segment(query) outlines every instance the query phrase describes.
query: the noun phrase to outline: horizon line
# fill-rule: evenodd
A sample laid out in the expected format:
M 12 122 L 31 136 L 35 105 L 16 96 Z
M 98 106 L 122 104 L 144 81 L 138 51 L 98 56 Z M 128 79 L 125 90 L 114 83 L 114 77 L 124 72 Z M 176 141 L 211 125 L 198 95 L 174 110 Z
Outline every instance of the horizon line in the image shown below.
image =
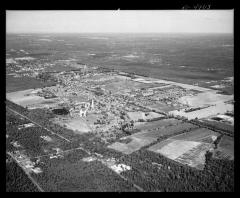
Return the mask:
M 6 34 L 235 34 L 232 32 L 6 32 Z

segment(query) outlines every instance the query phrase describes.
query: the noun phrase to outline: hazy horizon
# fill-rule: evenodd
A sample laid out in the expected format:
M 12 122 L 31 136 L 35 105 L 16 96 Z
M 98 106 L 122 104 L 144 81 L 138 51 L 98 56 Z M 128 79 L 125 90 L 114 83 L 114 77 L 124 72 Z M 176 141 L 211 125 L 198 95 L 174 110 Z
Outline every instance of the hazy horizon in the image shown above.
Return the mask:
M 21 34 L 25 36 L 26 35 L 30 35 L 39 34 L 43 35 L 44 34 L 50 35 L 51 34 L 57 34 L 55 35 L 62 34 L 74 34 L 72 35 L 79 34 L 83 34 L 81 35 L 88 34 L 116 34 L 114 35 L 121 34 L 127 34 L 150 35 L 186 35 L 184 34 L 192 35 L 190 34 L 197 35 L 215 35 L 213 34 L 220 35 L 233 35 L 232 33 L 218 32 L 211 32 L 207 33 L 201 32 L 202 33 L 196 32 L 29 32 L 31 33 L 23 32 L 6 32 L 7 35 L 14 34 L 14 35 L 19 34 L 17 35 Z
M 47 34 L 51 33 L 55 34 L 60 33 L 80 33 L 85 34 L 94 33 L 98 34 L 105 33 L 131 33 L 142 34 L 146 33 L 153 34 L 164 33 L 168 34 L 171 33 L 175 34 L 196 33 L 205 34 L 220 33 L 233 34 L 233 10 L 144 10 L 121 11 L 117 10 L 101 11 L 87 11 L 83 10 L 81 11 L 6 11 L 6 30 L 7 34 L 17 33 L 28 34 L 41 34 L 39 33 Z

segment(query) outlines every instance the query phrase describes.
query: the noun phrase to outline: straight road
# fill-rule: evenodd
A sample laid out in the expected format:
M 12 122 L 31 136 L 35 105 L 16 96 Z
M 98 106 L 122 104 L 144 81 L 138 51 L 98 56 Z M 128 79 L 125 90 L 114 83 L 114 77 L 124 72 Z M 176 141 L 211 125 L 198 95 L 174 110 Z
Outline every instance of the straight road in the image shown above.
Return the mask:
M 5 108 L 7 108 L 14 113 L 28 120 L 38 126 L 57 136 L 61 138 L 62 139 L 63 139 L 68 142 L 72 142 L 70 140 L 60 135 L 45 127 L 37 123 L 26 116 L 21 114 L 18 112 L 8 107 Z
M 64 137 L 58 134 L 43 126 L 37 123 L 26 116 L 8 107 L 5 108 L 7 108 L 12 112 L 18 115 L 23 118 L 24 118 L 38 126 L 44 129 L 53 134 L 54 134 L 68 142 L 72 142 L 71 141 Z M 44 191 L 31 176 L 20 163 L 16 160 L 12 154 L 8 152 L 8 153 L 16 162 L 24 171 L 32 182 L 34 183 L 41 192 L 45 192 Z M 132 183 L 135 188 L 142 192 L 144 192 L 144 189 L 137 185 L 133 182 L 128 179 L 120 174 L 115 173 L 125 181 L 129 181 L 128 182 Z M 81 147 L 79 147 L 77 148 L 71 149 L 60 152 L 58 154 L 75 150 L 79 149 L 83 150 L 89 154 L 90 155 L 96 155 Z M 45 154 L 47 155 L 37 156 L 36 158 L 52 155 L 50 154 Z
M 40 192 L 44 192 L 44 191 L 36 181 L 31 177 L 30 173 L 26 171 L 26 170 L 15 158 L 10 152 L 7 152 L 8 155 L 19 165 L 28 177 L 32 182 L 38 189 Z

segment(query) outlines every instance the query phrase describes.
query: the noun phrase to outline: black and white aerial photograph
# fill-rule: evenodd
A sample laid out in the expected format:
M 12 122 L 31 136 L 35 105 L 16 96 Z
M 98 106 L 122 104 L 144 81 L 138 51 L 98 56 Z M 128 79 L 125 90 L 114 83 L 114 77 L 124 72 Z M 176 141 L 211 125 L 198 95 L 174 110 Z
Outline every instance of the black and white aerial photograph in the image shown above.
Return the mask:
M 5 10 L 6 18 L 6 97 L 5 101 L 6 113 L 6 192 L 234 192 L 234 186 L 234 19 L 234 9 L 205 10 L 125 10 L 117 9 L 115 10 Z

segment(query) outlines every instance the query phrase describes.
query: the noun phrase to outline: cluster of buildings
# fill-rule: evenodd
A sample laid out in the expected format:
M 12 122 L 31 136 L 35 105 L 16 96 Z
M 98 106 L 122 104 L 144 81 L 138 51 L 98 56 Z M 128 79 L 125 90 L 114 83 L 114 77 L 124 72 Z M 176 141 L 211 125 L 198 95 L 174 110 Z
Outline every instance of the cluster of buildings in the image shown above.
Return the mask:
M 40 61 L 42 60 L 32 59 L 20 59 L 14 58 L 16 59 L 7 59 L 6 61 L 7 67 L 6 65 L 7 75 L 12 75 L 15 77 L 20 77 L 24 76 L 33 77 L 37 77 L 39 73 L 44 72 L 46 68 L 47 68 L 51 65 L 48 63 Z
M 94 101 L 92 98 L 91 102 L 79 102 L 74 105 L 74 107 L 70 108 L 69 113 L 70 111 L 70 116 L 74 117 L 76 114 L 80 117 L 86 117 L 88 111 L 93 111 L 94 109 Z
M 127 117 L 128 112 L 149 112 L 154 111 L 160 113 L 164 113 L 185 108 L 189 108 L 189 105 L 179 102 L 179 98 L 186 96 L 192 96 L 197 95 L 198 91 L 168 82 L 158 82 L 158 85 L 154 85 L 154 80 L 142 78 L 139 79 L 132 76 L 121 75 L 121 72 L 101 70 L 97 67 L 88 67 L 85 65 L 80 65 L 79 68 L 70 71 L 54 72 L 49 73 L 58 84 L 55 86 L 43 88 L 38 94 L 46 99 L 56 98 L 56 100 L 61 101 L 57 105 L 61 104 L 69 110 L 69 114 L 71 118 L 84 117 L 88 118 L 88 115 L 99 114 L 98 120 L 93 128 L 99 131 L 112 131 L 121 128 L 122 123 L 130 122 L 131 120 Z M 54 66 L 51 62 L 39 64 L 36 60 L 16 60 L 9 60 L 7 65 L 14 68 L 15 72 L 28 74 L 33 76 L 40 72 L 44 72 L 45 68 Z M 71 61 L 62 62 L 56 61 L 53 63 L 67 65 L 71 66 Z M 155 106 L 159 104 L 161 109 L 168 108 L 168 110 L 159 111 Z M 233 79 L 225 79 L 226 83 L 231 83 Z M 145 85 L 153 82 L 152 86 L 147 86 Z M 138 87 L 134 85 L 138 83 Z
M 40 161 L 38 160 L 35 162 L 31 161 L 28 156 L 23 153 L 24 152 L 18 151 L 14 151 L 13 153 L 9 153 L 25 170 L 25 171 L 29 173 L 32 172 L 36 173 L 37 174 L 42 172 L 41 168 L 37 167 L 36 168 L 36 164 Z

